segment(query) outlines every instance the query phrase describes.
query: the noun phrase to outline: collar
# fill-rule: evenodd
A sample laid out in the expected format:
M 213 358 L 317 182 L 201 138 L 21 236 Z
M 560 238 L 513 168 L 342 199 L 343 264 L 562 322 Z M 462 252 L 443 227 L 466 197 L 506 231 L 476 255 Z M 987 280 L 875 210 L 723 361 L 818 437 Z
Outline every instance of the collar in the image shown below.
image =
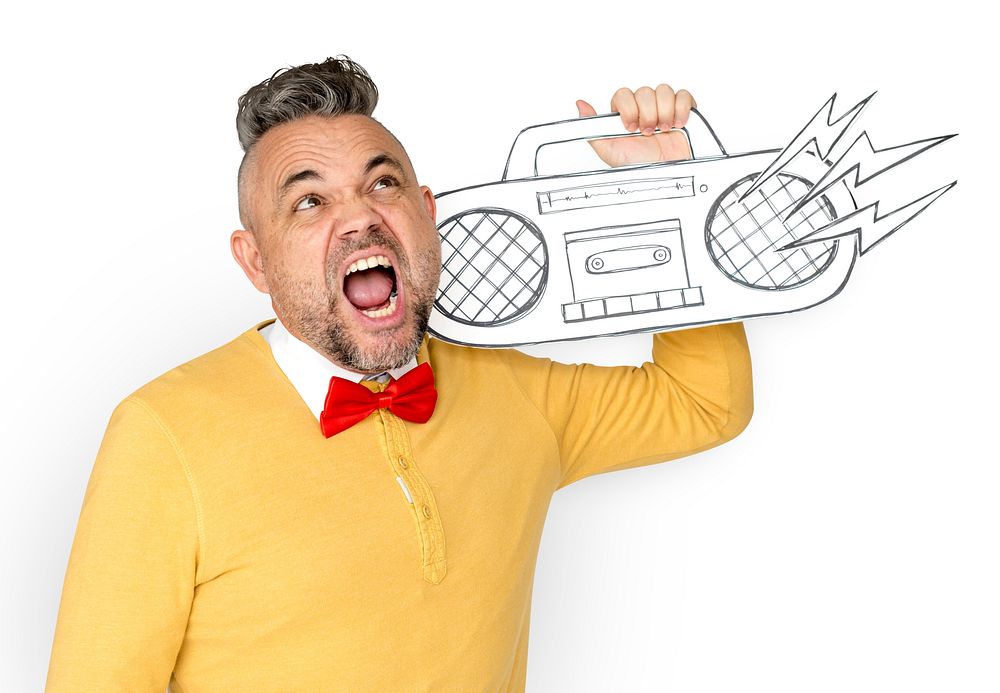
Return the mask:
M 335 364 L 313 348 L 292 335 L 280 320 L 276 320 L 258 329 L 259 333 L 270 346 L 275 361 L 307 405 L 318 421 L 325 404 L 331 377 L 336 376 L 355 382 L 360 382 L 365 374 L 350 371 Z M 414 356 L 409 362 L 398 368 L 387 371 L 391 376 L 397 379 L 419 364 Z

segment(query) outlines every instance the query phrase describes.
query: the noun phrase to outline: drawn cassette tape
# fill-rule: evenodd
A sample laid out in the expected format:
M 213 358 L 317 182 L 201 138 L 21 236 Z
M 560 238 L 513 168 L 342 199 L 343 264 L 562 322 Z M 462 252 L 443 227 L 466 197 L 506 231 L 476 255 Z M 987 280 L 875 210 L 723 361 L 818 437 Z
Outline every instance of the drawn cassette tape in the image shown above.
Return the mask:
M 857 209 L 849 189 L 841 181 L 787 216 L 830 167 L 818 157 L 803 154 L 740 200 L 781 149 L 729 155 L 702 114 L 694 109 L 685 128 L 693 159 L 539 176 L 538 161 L 554 145 L 605 137 L 619 119 L 617 113 L 532 126 L 520 132 L 515 140 L 501 181 L 446 192 L 437 196 L 443 271 L 429 326 L 433 334 L 448 341 L 476 346 L 497 347 L 696 326 L 806 309 L 836 295 L 848 279 L 858 253 L 854 235 L 782 250 L 778 250 Z

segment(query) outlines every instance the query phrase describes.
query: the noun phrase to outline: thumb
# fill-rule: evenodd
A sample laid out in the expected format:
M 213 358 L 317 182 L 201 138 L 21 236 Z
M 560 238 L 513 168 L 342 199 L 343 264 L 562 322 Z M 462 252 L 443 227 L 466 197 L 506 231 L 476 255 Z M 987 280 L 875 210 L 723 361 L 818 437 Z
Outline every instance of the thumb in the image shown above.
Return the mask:
M 596 115 L 596 111 L 592 105 L 587 102 L 583 100 L 577 100 L 576 102 L 577 110 L 578 108 L 579 117 L 583 117 L 592 116 Z

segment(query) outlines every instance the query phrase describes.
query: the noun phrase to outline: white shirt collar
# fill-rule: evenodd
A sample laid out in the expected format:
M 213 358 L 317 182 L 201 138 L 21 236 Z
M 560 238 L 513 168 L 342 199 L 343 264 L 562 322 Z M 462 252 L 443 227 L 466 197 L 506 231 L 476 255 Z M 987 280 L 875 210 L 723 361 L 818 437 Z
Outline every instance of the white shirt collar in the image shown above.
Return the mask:
M 274 322 L 260 329 L 260 333 L 269 344 L 276 362 L 318 420 L 324 407 L 331 377 L 336 376 L 360 383 L 364 375 L 339 367 L 310 346 L 293 336 L 277 318 Z M 415 356 L 409 362 L 401 367 L 387 371 L 395 380 L 418 365 Z

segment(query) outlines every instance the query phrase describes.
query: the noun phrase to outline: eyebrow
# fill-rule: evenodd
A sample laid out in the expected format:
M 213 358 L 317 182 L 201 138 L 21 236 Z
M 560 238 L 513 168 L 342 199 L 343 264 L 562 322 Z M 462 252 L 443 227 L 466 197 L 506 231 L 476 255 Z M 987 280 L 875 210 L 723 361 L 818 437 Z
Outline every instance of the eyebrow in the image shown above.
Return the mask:
M 284 198 L 289 189 L 299 182 L 309 180 L 317 180 L 322 181 L 324 177 L 316 171 L 311 169 L 306 169 L 292 174 L 285 179 L 279 189 L 279 199 Z
M 281 184 L 278 197 L 280 201 L 286 196 L 290 189 L 298 183 L 304 181 L 324 180 L 323 176 L 318 172 L 312 169 L 306 169 L 290 175 Z M 364 168 L 364 175 L 367 175 L 380 166 L 385 165 L 395 168 L 402 177 L 406 177 L 405 169 L 399 161 L 387 153 L 380 153 L 369 159 Z
M 401 176 L 405 178 L 405 170 L 402 164 L 396 159 L 390 155 L 385 153 L 381 153 L 372 157 L 367 163 L 364 171 L 365 175 L 370 174 L 373 170 L 382 165 L 388 165 L 396 169 Z

